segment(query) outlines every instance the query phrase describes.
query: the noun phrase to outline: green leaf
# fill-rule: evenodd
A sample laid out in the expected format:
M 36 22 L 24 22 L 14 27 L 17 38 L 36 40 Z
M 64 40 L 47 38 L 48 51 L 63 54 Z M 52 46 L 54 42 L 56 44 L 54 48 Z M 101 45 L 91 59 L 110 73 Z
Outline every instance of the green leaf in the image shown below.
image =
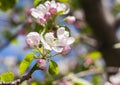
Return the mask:
M 49 65 L 49 69 L 48 70 L 51 75 L 57 75 L 59 71 L 58 68 L 58 66 L 56 62 L 52 60 L 50 60 Z
M 12 42 L 13 44 L 17 45 L 19 43 L 17 39 L 13 39 Z
M 24 74 L 24 73 L 27 69 L 31 63 L 34 58 L 34 54 L 32 53 L 28 53 L 30 54 L 27 54 L 21 63 L 19 69 L 21 75 Z
M 13 72 L 9 72 L 11 71 L 1 74 L 0 79 L 2 82 L 10 82 L 14 80 L 14 76 Z
M 18 0 L 0 0 L 0 10 L 1 8 L 4 12 L 5 11 L 9 9 L 13 8 Z
M 94 51 L 89 54 L 89 55 L 92 60 L 96 60 L 100 58 L 101 58 L 102 54 L 101 53 L 97 51 Z
M 42 0 L 34 0 L 34 5 L 35 7 L 39 5 L 41 1 Z
M 70 0 L 59 0 L 57 1 L 64 3 L 66 3 Z

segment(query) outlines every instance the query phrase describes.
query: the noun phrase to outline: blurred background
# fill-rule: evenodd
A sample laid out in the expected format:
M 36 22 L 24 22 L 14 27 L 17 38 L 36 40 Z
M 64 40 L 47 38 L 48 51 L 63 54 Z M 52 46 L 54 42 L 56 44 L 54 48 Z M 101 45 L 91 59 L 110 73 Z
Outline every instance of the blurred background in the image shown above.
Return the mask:
M 120 36 L 120 26 L 119 28 L 120 22 L 120 0 L 56 0 L 58 1 L 67 4 L 71 9 L 69 14 L 67 15 L 72 15 L 76 17 L 76 19 L 75 23 L 71 24 L 69 24 L 65 22 L 61 22 L 66 15 L 60 16 L 56 22 L 61 25 L 65 25 L 69 28 L 71 32 L 71 36 L 75 37 L 76 41 L 75 42 L 72 46 L 72 49 L 70 53 L 66 55 L 62 56 L 56 56 L 52 59 L 58 62 L 59 68 L 60 71 L 58 76 L 49 76 L 47 72 L 40 71 L 36 71 L 33 75 L 33 79 L 24 82 L 20 85 L 74 85 L 70 80 L 71 79 L 75 80 L 76 82 L 81 82 L 81 84 L 74 84 L 77 85 L 120 85 L 120 69 L 119 71 L 120 63 L 120 42 L 119 44 Z M 19 70 L 19 66 L 21 61 L 27 53 L 29 53 L 32 49 L 29 48 L 26 43 L 25 38 L 25 37 L 29 32 L 34 31 L 39 31 L 39 27 L 38 26 L 32 19 L 29 12 L 30 8 L 34 7 L 34 1 L 32 0 L 0 0 L 0 74 L 4 73 L 5 72 L 10 71 L 14 72 L 15 76 L 16 79 L 20 77 Z M 39 0 L 42 2 L 41 3 L 45 1 L 46 0 Z M 34 60 L 31 65 L 32 66 L 35 62 Z M 65 83 L 65 82 L 69 82 L 70 83 Z

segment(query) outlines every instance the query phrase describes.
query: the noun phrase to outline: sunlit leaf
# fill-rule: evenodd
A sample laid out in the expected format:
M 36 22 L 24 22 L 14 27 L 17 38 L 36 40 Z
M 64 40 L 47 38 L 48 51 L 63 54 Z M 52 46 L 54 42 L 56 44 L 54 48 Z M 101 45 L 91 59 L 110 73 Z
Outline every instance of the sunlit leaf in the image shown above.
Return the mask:
M 89 56 L 90 58 L 94 60 L 101 58 L 101 56 L 102 56 L 100 52 L 96 51 L 92 52 L 89 54 Z
M 13 8 L 18 0 L 0 0 L 0 9 L 1 9 L 5 11 L 9 9 Z
M 34 0 L 34 6 L 38 6 L 40 4 L 41 0 Z
M 5 82 L 10 82 L 14 80 L 14 74 L 13 73 L 9 71 L 9 72 L 4 73 L 0 75 L 0 81 Z
M 13 39 L 12 42 L 13 44 L 17 45 L 18 44 L 18 40 L 17 39 Z
M 65 3 L 69 1 L 70 0 L 57 0 L 60 2 Z
M 56 62 L 52 60 L 50 60 L 49 65 L 49 69 L 48 70 L 51 75 L 57 75 L 59 71 L 58 68 L 58 66 Z
M 27 69 L 31 63 L 34 58 L 34 54 L 33 53 L 29 53 L 29 55 L 28 53 L 22 61 L 19 68 L 20 74 L 24 74 L 24 73 Z

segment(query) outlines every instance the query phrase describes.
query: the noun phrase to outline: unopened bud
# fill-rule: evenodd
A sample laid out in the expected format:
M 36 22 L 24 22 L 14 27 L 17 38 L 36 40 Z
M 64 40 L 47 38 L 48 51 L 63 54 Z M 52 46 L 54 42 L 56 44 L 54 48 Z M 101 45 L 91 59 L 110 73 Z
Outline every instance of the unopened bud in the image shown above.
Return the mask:
M 51 14 L 48 12 L 44 15 L 44 17 L 46 20 L 49 19 Z
M 41 70 L 45 70 L 46 68 L 46 60 L 44 59 L 39 59 L 37 62 L 38 66 Z
M 50 8 L 49 11 L 51 14 L 56 14 L 57 13 L 57 9 L 55 8 Z

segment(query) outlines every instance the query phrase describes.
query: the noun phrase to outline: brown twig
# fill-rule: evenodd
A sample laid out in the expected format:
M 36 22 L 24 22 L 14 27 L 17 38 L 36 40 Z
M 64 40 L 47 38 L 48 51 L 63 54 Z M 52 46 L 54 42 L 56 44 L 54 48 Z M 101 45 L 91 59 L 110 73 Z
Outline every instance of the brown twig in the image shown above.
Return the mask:
M 89 70 L 77 73 L 77 74 L 74 75 L 77 77 L 82 77 L 90 75 L 98 74 L 102 74 L 104 72 L 102 70 L 98 69 L 91 69 L 93 70 Z
M 38 70 L 37 66 L 36 68 L 36 63 L 31 70 L 26 74 L 21 77 L 21 78 L 11 82 L 0 82 L 0 85 L 20 85 L 23 81 L 28 80 L 30 79 L 32 74 L 33 74 L 34 71 Z

